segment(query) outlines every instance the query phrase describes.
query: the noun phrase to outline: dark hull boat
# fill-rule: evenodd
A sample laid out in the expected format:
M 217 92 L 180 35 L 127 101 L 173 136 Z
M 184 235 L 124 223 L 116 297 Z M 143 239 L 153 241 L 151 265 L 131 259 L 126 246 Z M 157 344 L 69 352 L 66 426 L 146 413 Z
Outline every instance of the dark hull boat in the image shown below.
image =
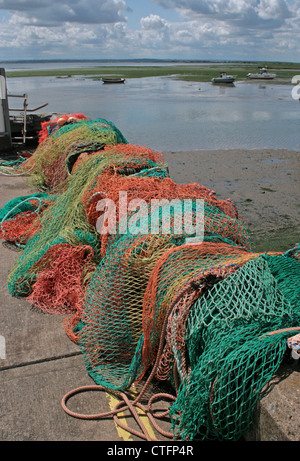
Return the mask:
M 103 83 L 108 84 L 123 83 L 125 82 L 125 78 L 102 78 Z

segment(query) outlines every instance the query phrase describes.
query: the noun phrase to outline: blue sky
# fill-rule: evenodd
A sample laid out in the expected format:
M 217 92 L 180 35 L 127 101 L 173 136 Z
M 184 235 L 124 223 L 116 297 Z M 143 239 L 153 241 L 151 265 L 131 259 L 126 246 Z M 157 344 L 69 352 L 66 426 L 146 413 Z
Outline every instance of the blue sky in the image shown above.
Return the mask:
M 0 54 L 2 61 L 22 59 L 118 59 L 143 58 L 184 59 L 271 60 L 300 62 L 300 0 L 0 0 Z

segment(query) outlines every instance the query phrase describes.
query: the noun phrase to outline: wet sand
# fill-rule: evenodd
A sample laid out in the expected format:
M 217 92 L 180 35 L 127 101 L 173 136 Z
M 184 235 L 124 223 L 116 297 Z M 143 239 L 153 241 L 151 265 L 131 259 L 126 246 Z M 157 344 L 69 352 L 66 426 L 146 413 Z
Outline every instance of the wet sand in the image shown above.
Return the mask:
M 230 198 L 234 201 L 251 237 L 253 249 L 283 251 L 293 247 L 300 241 L 300 189 L 299 184 L 300 162 L 300 152 L 279 149 L 275 150 L 268 149 L 264 150 L 204 150 L 185 152 L 177 152 L 171 151 L 163 152 L 170 174 L 179 183 L 197 182 L 216 192 L 216 197 L 222 199 Z

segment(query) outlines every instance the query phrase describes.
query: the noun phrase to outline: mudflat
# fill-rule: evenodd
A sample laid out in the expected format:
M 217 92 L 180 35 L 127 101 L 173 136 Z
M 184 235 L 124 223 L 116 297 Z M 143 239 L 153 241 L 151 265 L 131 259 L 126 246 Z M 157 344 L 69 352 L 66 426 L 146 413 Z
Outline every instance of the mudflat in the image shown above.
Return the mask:
M 165 160 L 169 167 L 170 176 L 178 183 L 188 183 L 195 182 L 215 191 L 217 198 L 222 199 L 230 198 L 234 201 L 252 241 L 252 249 L 259 251 L 285 251 L 293 247 L 300 242 L 300 188 L 299 184 L 300 164 L 300 152 L 281 149 L 275 150 L 268 149 L 262 150 L 202 150 L 183 152 L 167 151 L 163 153 Z

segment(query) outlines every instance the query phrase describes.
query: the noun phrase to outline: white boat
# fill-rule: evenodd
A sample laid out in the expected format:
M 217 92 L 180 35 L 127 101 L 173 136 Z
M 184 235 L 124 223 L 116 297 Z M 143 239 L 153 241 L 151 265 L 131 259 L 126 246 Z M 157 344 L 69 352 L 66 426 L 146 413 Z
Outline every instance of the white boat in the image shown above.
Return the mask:
M 221 72 L 219 77 L 216 77 L 212 79 L 212 83 L 233 83 L 235 81 L 235 77 L 231 75 L 227 75 L 227 73 L 223 72 Z
M 274 79 L 276 76 L 276 74 L 268 72 L 267 68 L 265 67 L 260 69 L 259 73 L 248 73 L 247 78 L 252 79 L 263 79 L 267 80 Z

